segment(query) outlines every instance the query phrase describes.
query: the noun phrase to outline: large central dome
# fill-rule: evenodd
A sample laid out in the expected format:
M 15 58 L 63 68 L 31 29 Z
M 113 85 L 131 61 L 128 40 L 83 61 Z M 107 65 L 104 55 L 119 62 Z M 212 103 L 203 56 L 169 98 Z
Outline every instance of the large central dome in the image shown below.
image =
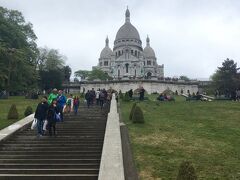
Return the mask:
M 126 22 L 123 26 L 121 26 L 116 35 L 115 41 L 123 39 L 135 39 L 140 40 L 140 38 L 139 34 L 137 30 L 130 22 Z
M 114 43 L 114 50 L 119 47 L 129 45 L 136 46 L 140 48 L 138 49 L 142 49 L 142 43 L 138 32 L 136 28 L 131 24 L 130 19 L 130 13 L 128 9 L 127 8 L 125 15 L 125 21 L 124 25 L 121 26 L 116 35 L 116 37 Z

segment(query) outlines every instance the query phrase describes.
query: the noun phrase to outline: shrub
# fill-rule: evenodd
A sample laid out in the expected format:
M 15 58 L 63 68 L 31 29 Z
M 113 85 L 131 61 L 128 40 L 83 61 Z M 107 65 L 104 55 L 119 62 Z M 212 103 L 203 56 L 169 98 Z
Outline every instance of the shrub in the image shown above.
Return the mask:
M 179 168 L 178 177 L 177 175 L 177 180 L 197 180 L 197 178 L 194 167 L 193 166 L 190 162 L 186 161 L 185 161 L 181 163 Z
M 136 102 L 134 102 L 131 109 L 129 116 L 129 120 L 132 120 L 133 115 L 136 105 L 137 105 Z
M 143 113 L 140 107 L 138 106 L 136 106 L 134 112 L 133 111 L 133 115 L 132 119 L 133 123 L 144 123 L 144 118 Z
M 26 117 L 32 114 L 33 112 L 33 110 L 31 106 L 27 106 L 26 111 L 25 109 L 24 116 Z
M 11 119 L 18 119 L 19 116 L 18 113 L 17 109 L 15 104 L 12 104 L 10 108 L 8 113 L 8 117 L 6 118 Z
M 129 93 L 127 92 L 126 92 L 124 97 L 124 101 L 130 101 Z

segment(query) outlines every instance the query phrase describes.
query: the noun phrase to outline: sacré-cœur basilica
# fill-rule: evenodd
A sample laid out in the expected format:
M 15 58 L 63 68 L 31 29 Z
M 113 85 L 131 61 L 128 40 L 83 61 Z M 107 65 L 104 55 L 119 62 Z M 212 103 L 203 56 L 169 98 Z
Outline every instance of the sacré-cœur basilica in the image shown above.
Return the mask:
M 108 36 L 105 41 L 105 46 L 101 52 L 98 65 L 92 68 L 99 68 L 105 72 L 114 79 L 124 80 L 131 79 L 154 79 L 156 80 L 164 77 L 164 65 L 158 65 L 157 60 L 155 53 L 153 49 L 150 45 L 150 39 L 148 36 L 146 39 L 146 46 L 143 50 L 142 46 L 142 42 L 139 34 L 137 29 L 131 24 L 130 19 L 130 12 L 127 8 L 125 15 L 125 23 L 121 26 L 116 35 L 114 43 L 113 50 L 109 47 L 109 41 Z

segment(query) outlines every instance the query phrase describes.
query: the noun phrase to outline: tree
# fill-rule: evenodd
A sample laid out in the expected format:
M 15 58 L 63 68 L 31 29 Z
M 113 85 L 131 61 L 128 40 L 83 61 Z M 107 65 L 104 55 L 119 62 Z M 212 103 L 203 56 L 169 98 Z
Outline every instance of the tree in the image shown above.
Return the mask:
M 93 69 L 90 73 L 88 79 L 88 80 L 93 81 L 91 80 L 99 79 L 104 81 L 105 80 L 111 80 L 112 78 L 105 72 L 99 69 Z
M 66 82 L 70 82 L 70 79 L 72 71 L 70 67 L 71 66 L 65 66 L 63 67 L 64 77 L 64 81 Z
M 178 78 L 181 80 L 183 80 L 187 82 L 191 80 L 186 76 L 183 75 Z
M 80 77 L 82 81 L 83 80 L 84 80 L 89 76 L 90 72 L 91 71 L 83 70 L 79 70 L 74 73 L 75 77 Z
M 69 80 L 71 73 L 71 68 L 68 66 L 64 66 L 65 60 L 66 58 L 58 52 L 58 50 L 46 48 L 39 48 L 39 55 L 37 59 L 39 72 L 40 80 L 39 84 L 41 88 L 47 90 L 55 88 L 59 88 L 58 89 L 62 87 L 62 84 L 65 78 Z
M 32 23 L 26 23 L 24 18 L 21 13 L 21 12 L 0 7 L 0 61 L 0 87 L 9 91 L 7 92 L 22 91 L 37 87 L 36 86 L 37 74 L 35 70 L 36 66 L 36 57 L 38 53 L 36 42 L 35 42 L 37 38 L 32 28 Z
M 213 82 L 213 86 L 222 94 L 229 95 L 235 92 L 236 89 L 239 88 L 240 82 L 239 75 L 238 77 L 237 70 L 237 63 L 234 62 L 234 60 L 231 60 L 227 58 L 222 64 L 222 67 L 218 67 L 218 68 L 211 78 Z
M 83 70 L 76 71 L 74 74 L 75 74 L 75 77 L 81 77 L 82 80 L 88 79 L 86 80 L 92 81 L 98 79 L 103 81 L 110 80 L 113 78 L 111 77 L 105 72 L 99 69 L 96 68 L 91 71 Z

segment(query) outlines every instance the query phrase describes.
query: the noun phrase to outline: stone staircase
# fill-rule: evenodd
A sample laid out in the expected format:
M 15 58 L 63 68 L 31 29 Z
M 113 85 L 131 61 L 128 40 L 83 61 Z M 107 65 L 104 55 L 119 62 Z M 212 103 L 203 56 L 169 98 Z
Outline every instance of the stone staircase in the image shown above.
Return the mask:
M 57 123 L 57 136 L 55 137 L 44 136 L 39 138 L 36 135 L 36 131 L 30 129 L 30 125 L 27 129 L 15 133 L 12 137 L 8 138 L 6 141 L 0 142 L 0 179 L 20 180 L 37 179 L 45 180 L 52 179 L 60 180 L 65 179 L 69 180 L 73 179 L 94 180 L 98 179 L 99 168 L 100 164 L 105 130 L 107 117 L 107 110 L 101 110 L 100 107 L 95 106 L 88 108 L 81 106 L 78 116 L 72 115 L 65 116 L 64 122 L 60 123 Z

